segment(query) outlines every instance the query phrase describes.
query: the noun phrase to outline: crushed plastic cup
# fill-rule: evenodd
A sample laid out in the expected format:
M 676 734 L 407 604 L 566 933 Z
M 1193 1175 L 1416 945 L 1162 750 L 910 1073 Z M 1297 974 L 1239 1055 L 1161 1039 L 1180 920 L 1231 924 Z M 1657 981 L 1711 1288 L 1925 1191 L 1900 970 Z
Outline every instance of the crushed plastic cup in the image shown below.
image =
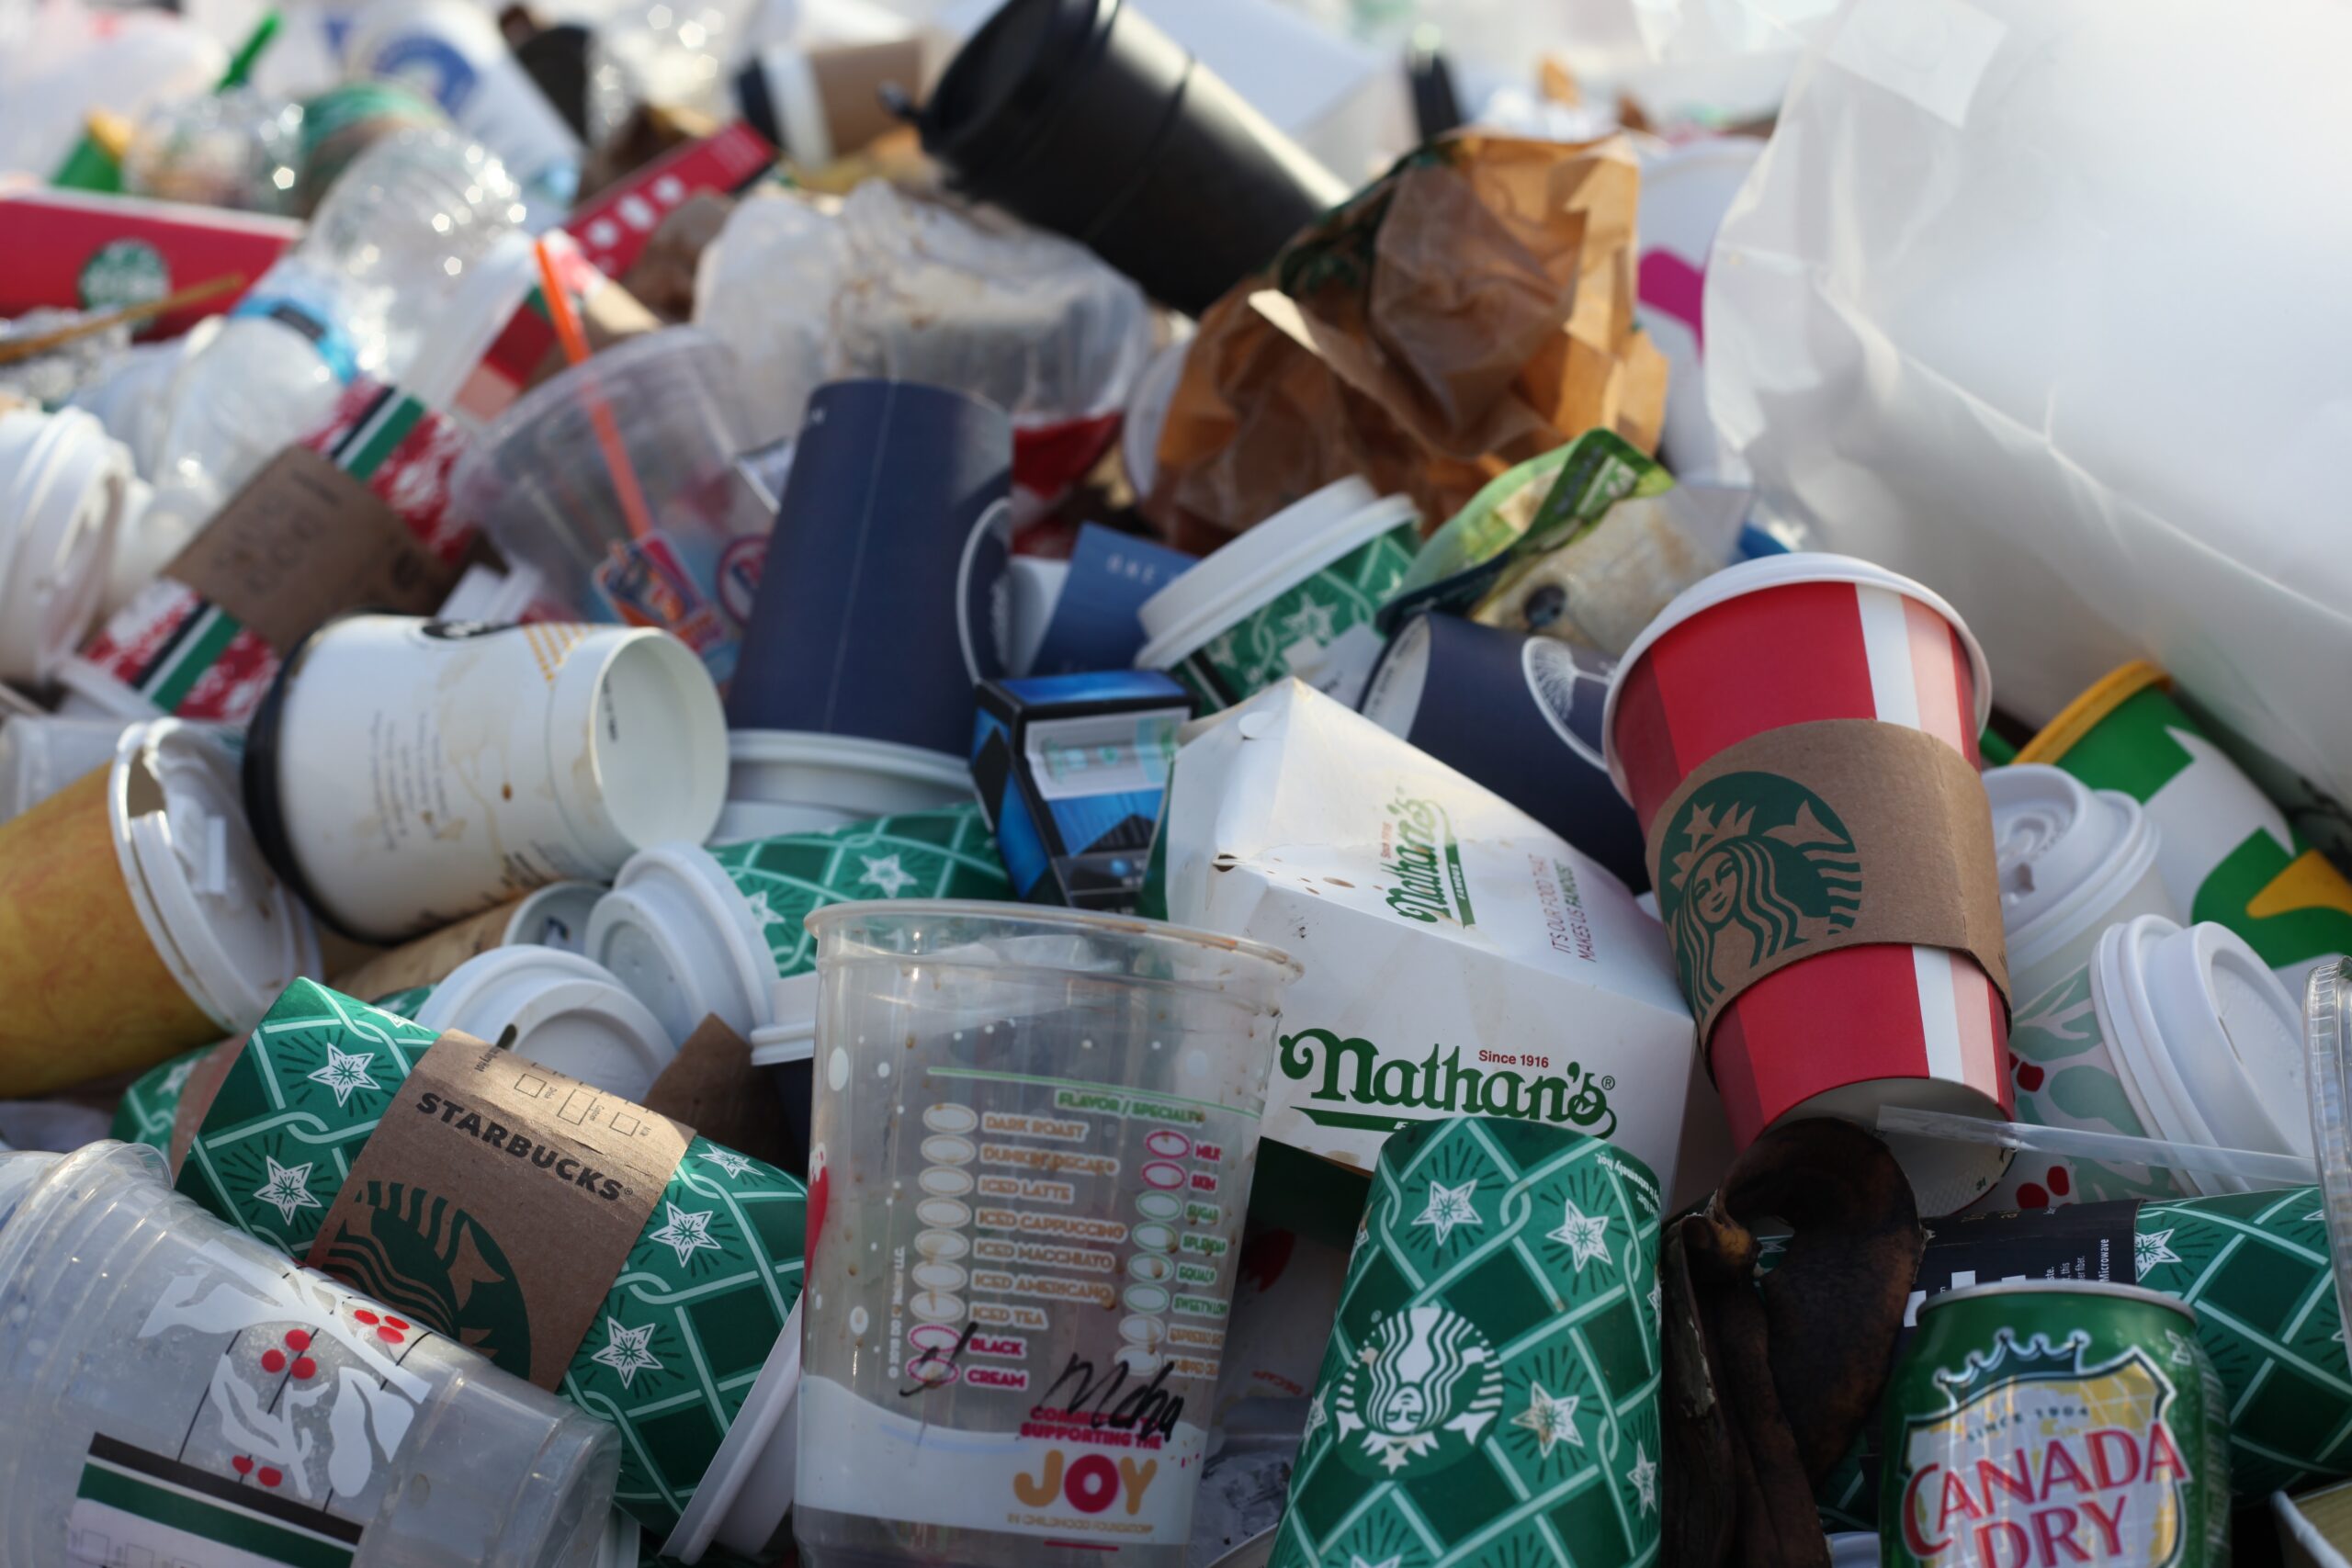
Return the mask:
M 1298 969 L 1270 947 L 1142 919 L 947 901 L 841 905 L 811 915 L 820 976 L 807 1330 L 795 1538 L 810 1568 L 914 1562 L 1004 1565 L 1097 1562 L 1103 1546 L 1166 1568 L 1184 1562 L 1283 987 Z
M 346 1562 L 354 1568 L 600 1568 L 621 1444 L 611 1427 L 492 1366 L 473 1351 L 291 1261 L 214 1219 L 165 1185 L 161 1157 L 149 1148 L 100 1141 L 67 1156 L 0 1154 L 0 1383 L 10 1416 L 0 1427 L 0 1560 L 22 1564 L 74 1562 L 103 1540 L 107 1562 Z
M 734 468 L 736 455 L 749 446 L 733 361 L 717 339 L 696 328 L 676 326 L 613 346 L 531 390 L 495 421 L 461 464 L 452 480 L 452 495 L 509 557 L 543 573 L 553 594 L 606 620 L 668 630 L 692 648 L 722 683 L 730 677 L 761 577 L 772 519 Z

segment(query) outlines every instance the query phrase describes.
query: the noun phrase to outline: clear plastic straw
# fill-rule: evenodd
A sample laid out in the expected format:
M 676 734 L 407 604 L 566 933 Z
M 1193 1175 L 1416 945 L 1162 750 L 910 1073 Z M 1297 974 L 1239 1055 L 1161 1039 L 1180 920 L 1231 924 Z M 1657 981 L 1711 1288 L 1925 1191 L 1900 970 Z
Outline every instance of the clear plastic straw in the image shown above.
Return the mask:
M 2059 1156 L 2083 1158 L 2111 1166 L 2138 1166 L 2233 1177 L 2258 1188 L 2282 1188 L 2314 1184 L 2319 1179 L 2314 1162 L 2303 1156 L 2182 1145 L 2165 1140 L 1987 1120 L 1955 1114 L 1888 1106 L 1879 1109 L 1878 1132 L 1928 1136 Z

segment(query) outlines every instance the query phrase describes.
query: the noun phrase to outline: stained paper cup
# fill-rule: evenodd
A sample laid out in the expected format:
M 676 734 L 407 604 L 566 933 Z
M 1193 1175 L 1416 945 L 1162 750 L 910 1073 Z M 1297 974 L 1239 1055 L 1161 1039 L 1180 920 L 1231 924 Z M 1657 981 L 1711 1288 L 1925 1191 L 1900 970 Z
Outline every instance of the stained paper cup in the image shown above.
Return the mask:
M 2056 768 L 2028 764 L 1987 770 L 1983 776 L 1993 813 L 2005 931 L 2014 996 L 2031 998 L 2088 963 L 2109 926 L 2147 914 L 2177 920 L 2180 913 L 2165 886 L 2158 861 L 2160 835 L 2135 800 L 2116 791 L 2092 791 Z
M 716 1511 L 715 1540 L 730 1550 L 759 1559 L 780 1526 L 789 1492 L 745 1495 L 773 1445 L 793 1440 L 775 1411 L 773 1390 L 797 1382 L 806 1190 L 794 1178 L 697 1136 L 691 1140 L 555 1391 L 622 1429 L 621 1477 L 614 1500 L 680 1556 L 685 1539 Z M 178 1178 L 179 1190 L 241 1230 L 298 1259 L 306 1257 L 351 1168 L 436 1032 L 307 981 L 289 987 L 239 1055 L 204 1117 Z M 476 1249 L 466 1263 L 481 1276 L 450 1299 L 463 1322 L 426 1325 L 453 1334 L 470 1328 L 495 1360 L 514 1344 L 478 1333 L 511 1305 L 514 1286 L 493 1258 Z M 378 1238 L 399 1256 L 438 1258 L 435 1235 L 388 1234 L 389 1213 L 375 1211 Z M 755 1427 L 729 1447 L 733 1426 L 748 1414 Z M 420 1283 L 418 1300 L 430 1304 L 437 1292 Z
M 171 1192 L 153 1151 L 99 1141 L 71 1156 L 0 1155 L 0 1552 L 10 1563 L 404 1564 L 416 1568 L 565 1568 L 592 1562 L 614 1497 L 617 1435 L 559 1399 L 496 1370 L 468 1347 L 289 1262 Z
M 2184 929 L 2158 915 L 2109 927 L 2088 964 L 2017 1009 L 2009 1035 L 2018 1120 L 2036 1124 L 2162 1139 L 2186 1145 L 2308 1156 L 2312 1150 L 2300 1008 L 2243 940 L 2215 923 Z M 2164 1200 L 2248 1190 L 2244 1180 L 2211 1173 L 2132 1167 L 2022 1153 L 1977 1209 L 2032 1209 L 2128 1198 Z
M 590 918 L 587 952 L 647 1003 L 672 1035 L 683 1041 L 705 1016 L 715 1015 L 745 1037 L 776 1024 L 779 989 L 787 1007 L 784 1021 L 808 1022 L 815 1004 L 806 978 L 814 969 L 815 942 L 801 924 L 807 914 L 829 905 L 869 899 L 940 897 L 1014 898 L 1012 886 L 978 805 L 902 814 L 818 832 L 790 834 L 705 850 L 685 844 L 656 846 L 631 859 Z
M 1609 769 L 1647 829 L 1684 777 L 1728 746 L 1781 727 L 1817 720 L 1875 719 L 1935 735 L 1973 765 L 1992 698 L 1984 652 L 1949 604 L 1918 583 L 1850 557 L 1801 553 L 1741 562 L 1679 595 L 1634 641 L 1617 669 L 1603 719 Z M 2007 1011 L 2000 992 L 1971 956 L 1947 948 L 1869 943 L 1838 949 L 1765 975 L 1724 1008 L 1705 1045 L 1737 1148 L 1785 1116 L 1836 1114 L 1871 1125 L 1883 1104 L 2003 1119 L 2010 1101 L 2005 1047 Z M 1983 1195 L 2008 1163 L 2006 1150 L 1925 1139 L 1891 1139 L 1927 1214 L 1948 1213 Z
M 1419 543 L 1419 518 L 1408 496 L 1379 497 L 1364 480 L 1352 476 L 1325 487 L 1254 526 L 1178 577 L 1138 607 L 1147 640 L 1136 658 L 1136 668 L 1167 671 L 1214 709 L 1228 706 L 1294 675 L 1352 707 L 1363 690 L 1383 645 L 1374 621 L 1379 607 L 1402 581 Z
M 1661 1543 L 1661 1365 L 1657 1263 L 1662 1195 L 1650 1170 L 1607 1143 L 1543 1122 L 1453 1116 L 1407 1127 L 1384 1144 L 1278 1530 L 1272 1568 L 1344 1568 L 1393 1556 L 1409 1540 L 1420 1562 L 1487 1562 L 1477 1542 L 1500 1539 L 1493 1561 L 1572 1562 L 1579 1568 L 1623 1568 L 1655 1561 Z
M 73 1083 L 147 1066 L 257 1021 L 276 991 L 319 964 L 310 917 L 265 864 L 238 809 L 233 766 L 217 740 L 174 720 L 157 720 L 123 732 L 112 762 L 0 828 L 0 977 L 15 1000 L 0 1021 L 0 1099 L 36 1095 Z
M 469 960 L 435 986 L 414 1016 L 418 1024 L 437 1032 L 458 1030 L 630 1100 L 642 1101 L 660 1073 L 677 1054 L 678 1042 L 610 972 L 578 954 L 527 945 L 497 948 Z
M 735 729 L 729 736 L 730 767 L 727 802 L 708 840 L 714 846 L 779 835 L 825 830 L 892 815 L 956 805 L 973 797 L 969 764 L 963 757 L 860 736 L 808 731 Z
M 2141 803 L 2159 834 L 2157 863 L 2168 892 L 2184 917 L 2219 921 L 2238 933 L 2275 969 L 2298 971 L 2315 958 L 2352 952 L 2352 884 L 2292 827 L 2278 809 L 2170 694 L 2168 677 L 2150 663 L 2133 663 L 2113 671 L 2073 702 L 2018 754 L 2020 762 L 2054 764 L 2094 789 L 2117 791 Z
M 290 656 L 249 733 L 244 769 L 246 804 L 269 862 L 332 923 L 363 940 L 393 941 L 431 931 L 556 880 L 605 881 L 636 851 L 668 839 L 701 840 L 716 819 L 725 786 L 724 718 L 709 674 L 684 646 L 662 632 L 560 624 L 487 628 L 362 615 L 329 624 Z

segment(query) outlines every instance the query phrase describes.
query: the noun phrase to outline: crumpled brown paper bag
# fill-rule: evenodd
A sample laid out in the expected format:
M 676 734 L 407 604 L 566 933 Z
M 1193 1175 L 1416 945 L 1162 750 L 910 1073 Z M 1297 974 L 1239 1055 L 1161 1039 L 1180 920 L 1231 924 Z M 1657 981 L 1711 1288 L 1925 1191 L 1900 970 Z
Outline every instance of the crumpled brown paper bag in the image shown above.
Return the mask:
M 1411 493 L 1428 528 L 1444 521 L 1492 477 L 1594 426 L 1607 426 L 1646 452 L 1655 448 L 1665 399 L 1666 360 L 1633 323 L 1637 160 L 1624 137 L 1577 145 L 1469 133 L 1453 133 L 1400 162 L 1387 175 L 1283 249 L 1271 273 L 1241 283 L 1204 316 L 1159 439 L 1158 477 L 1146 513 L 1179 546 L 1204 552 L 1329 482 L 1360 473 L 1384 493 Z

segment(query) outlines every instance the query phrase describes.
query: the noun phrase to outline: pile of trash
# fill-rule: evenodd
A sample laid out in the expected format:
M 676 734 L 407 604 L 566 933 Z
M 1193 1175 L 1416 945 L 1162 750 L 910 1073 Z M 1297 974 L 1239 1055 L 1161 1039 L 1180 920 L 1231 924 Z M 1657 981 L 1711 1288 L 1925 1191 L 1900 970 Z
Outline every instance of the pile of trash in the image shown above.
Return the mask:
M 2342 694 L 2352 569 L 2324 528 L 2345 395 L 2327 330 L 2352 234 L 2311 193 L 2346 155 L 2317 132 L 2352 21 L 2316 0 L 2246 19 L 2190 0 L 2161 22 L 2069 0 L 1388 7 L 1273 0 L 721 0 L 114 5 L 0 0 L 0 1568 L 1080 1564 L 1119 1552 L 1154 1568 L 1682 1568 L 2352 1562 L 2352 722 Z

